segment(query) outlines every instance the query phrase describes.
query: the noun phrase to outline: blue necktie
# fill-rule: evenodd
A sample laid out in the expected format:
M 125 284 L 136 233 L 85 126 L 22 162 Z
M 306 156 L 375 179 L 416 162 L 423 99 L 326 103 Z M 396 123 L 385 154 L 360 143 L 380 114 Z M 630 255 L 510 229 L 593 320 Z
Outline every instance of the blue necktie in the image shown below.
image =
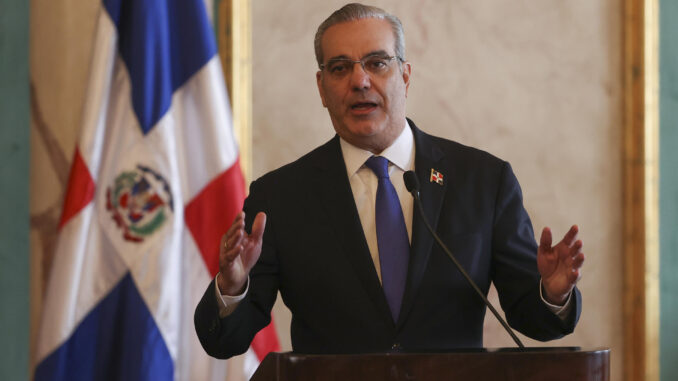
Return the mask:
M 365 163 L 375 174 L 378 178 L 378 185 L 376 197 L 375 212 L 376 228 L 383 289 L 391 311 L 394 322 L 398 321 L 406 280 L 410 249 L 409 241 L 403 214 L 397 193 L 388 175 L 388 166 L 389 162 L 386 158 L 378 156 L 372 156 Z

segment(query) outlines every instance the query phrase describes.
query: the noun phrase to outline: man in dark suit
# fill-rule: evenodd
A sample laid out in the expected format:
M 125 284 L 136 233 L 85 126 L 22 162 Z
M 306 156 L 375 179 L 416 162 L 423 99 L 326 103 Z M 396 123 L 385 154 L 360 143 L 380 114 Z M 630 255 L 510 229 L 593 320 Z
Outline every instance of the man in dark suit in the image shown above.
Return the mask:
M 219 272 L 194 312 L 196 329 L 205 351 L 216 357 L 226 358 L 246 351 L 256 332 L 267 325 L 278 290 L 292 313 L 291 334 L 294 351 L 306 353 L 341 353 L 438 350 L 481 346 L 485 306 L 426 230 L 402 181 L 402 173 L 413 169 L 421 184 L 421 197 L 426 217 L 485 294 L 493 281 L 509 324 L 530 337 L 548 341 L 573 331 L 581 309 L 581 297 L 575 286 L 584 257 L 575 225 L 555 247 L 551 243 L 551 232 L 545 227 L 537 247 L 530 220 L 522 204 L 521 190 L 509 164 L 488 153 L 426 134 L 404 115 L 411 68 L 405 58 L 401 21 L 380 9 L 350 3 L 330 16 L 318 29 L 315 44 L 318 63 L 317 82 L 322 102 L 327 109 L 338 136 L 298 160 L 264 176 L 252 184 L 244 208 L 222 240 Z

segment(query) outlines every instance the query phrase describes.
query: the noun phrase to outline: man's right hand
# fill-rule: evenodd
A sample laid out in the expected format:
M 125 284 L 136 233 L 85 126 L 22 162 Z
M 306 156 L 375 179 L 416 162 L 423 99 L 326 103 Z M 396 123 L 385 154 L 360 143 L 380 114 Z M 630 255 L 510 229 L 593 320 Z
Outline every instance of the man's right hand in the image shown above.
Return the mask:
M 257 261 L 260 255 L 262 246 L 262 240 L 266 222 L 266 214 L 260 211 L 256 216 L 252 226 L 252 233 L 248 235 L 245 229 L 245 213 L 241 211 L 236 217 L 232 225 L 226 233 L 222 237 L 220 246 L 219 263 L 220 276 L 216 278 L 221 294 L 225 295 L 236 296 L 244 292 L 248 276 L 251 269 Z

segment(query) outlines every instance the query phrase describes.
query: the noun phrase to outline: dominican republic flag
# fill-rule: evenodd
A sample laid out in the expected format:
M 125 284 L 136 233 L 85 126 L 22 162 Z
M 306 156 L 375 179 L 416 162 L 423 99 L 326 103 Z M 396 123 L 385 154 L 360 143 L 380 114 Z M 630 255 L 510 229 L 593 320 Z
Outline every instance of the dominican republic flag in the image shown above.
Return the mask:
M 239 168 L 238 149 L 232 133 L 230 110 L 214 39 L 203 0 L 104 0 L 99 17 L 80 139 L 75 152 L 60 224 L 60 234 L 45 296 L 37 348 L 35 380 L 225 380 L 225 362 L 209 358 L 201 348 L 193 327 L 193 310 L 218 269 L 218 248 L 221 236 L 227 229 L 244 201 L 244 182 Z M 268 351 L 279 349 L 273 325 L 258 334 L 249 353 L 261 359 Z

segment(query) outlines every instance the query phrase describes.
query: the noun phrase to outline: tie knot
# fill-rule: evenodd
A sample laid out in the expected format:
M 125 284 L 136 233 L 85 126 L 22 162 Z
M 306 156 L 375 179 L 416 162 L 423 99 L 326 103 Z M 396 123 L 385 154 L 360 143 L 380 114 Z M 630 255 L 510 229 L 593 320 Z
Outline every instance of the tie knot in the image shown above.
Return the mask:
M 378 178 L 389 178 L 388 171 L 388 165 L 389 161 L 385 157 L 377 156 L 371 156 L 364 164 L 373 171 Z

